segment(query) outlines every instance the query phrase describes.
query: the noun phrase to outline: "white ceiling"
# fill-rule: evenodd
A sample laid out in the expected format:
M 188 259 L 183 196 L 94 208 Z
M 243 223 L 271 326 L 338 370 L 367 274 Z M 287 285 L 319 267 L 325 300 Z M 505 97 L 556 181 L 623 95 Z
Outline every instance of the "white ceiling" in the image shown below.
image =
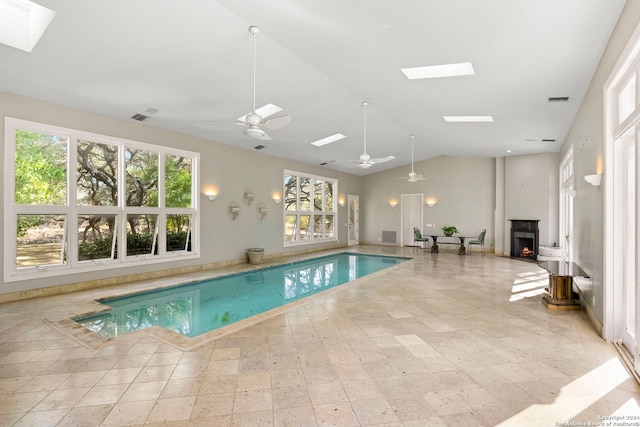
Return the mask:
M 57 14 L 31 54 L 0 44 L 0 90 L 124 119 L 153 107 L 160 111 L 140 125 L 160 127 L 252 150 L 258 144 L 266 145 L 262 152 L 313 164 L 358 158 L 363 150 L 363 101 L 367 100 L 367 152 L 373 157 L 396 156 L 394 160 L 365 169 L 331 162 L 326 167 L 362 175 L 411 163 L 410 134 L 415 134 L 415 161 L 442 155 L 488 157 L 559 151 L 624 4 L 624 0 L 392 0 L 193 0 L 180 2 L 171 0 L 36 0 Z M 286 127 L 267 131 L 273 139 L 264 142 L 244 136 L 242 127 L 231 124 L 208 123 L 204 120 L 235 120 L 252 110 L 252 39 L 248 29 L 252 24 L 261 30 L 257 40 L 257 106 L 273 102 L 293 118 Z M 477 73 L 473 76 L 409 81 L 399 69 L 409 67 L 471 61 Z M 443 115 L 493 115 L 494 123 L 445 123 Z M 348 138 L 323 147 L 311 146 L 310 142 L 340 132 Z M 547 98 L 569 96 L 569 103 L 550 103 Z

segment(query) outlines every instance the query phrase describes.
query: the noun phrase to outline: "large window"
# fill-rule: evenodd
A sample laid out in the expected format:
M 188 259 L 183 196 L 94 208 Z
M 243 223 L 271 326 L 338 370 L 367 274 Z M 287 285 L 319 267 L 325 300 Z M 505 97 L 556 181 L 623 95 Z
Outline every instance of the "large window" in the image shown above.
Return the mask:
M 290 171 L 284 171 L 284 235 L 285 245 L 299 244 L 330 240 L 337 240 L 335 228 L 337 214 L 336 209 L 337 180 Z
M 163 147 L 15 119 L 6 118 L 5 126 L 5 280 L 9 281 L 109 268 L 139 263 L 160 262 L 179 255 L 197 257 L 197 210 L 196 201 L 198 153 Z

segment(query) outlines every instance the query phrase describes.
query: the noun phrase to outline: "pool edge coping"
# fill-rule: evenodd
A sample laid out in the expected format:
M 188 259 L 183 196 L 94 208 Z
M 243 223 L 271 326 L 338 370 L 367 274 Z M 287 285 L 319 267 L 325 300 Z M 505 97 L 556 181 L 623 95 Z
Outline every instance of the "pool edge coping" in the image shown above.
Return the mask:
M 174 284 L 166 284 L 160 287 L 152 287 L 155 281 L 145 281 L 139 285 L 147 287 L 145 289 L 129 290 L 123 288 L 123 293 L 113 296 L 104 296 L 97 298 L 93 296 L 78 297 L 75 301 L 80 311 L 84 306 L 87 311 L 80 313 L 68 313 L 62 317 L 55 319 L 42 319 L 50 326 L 69 337 L 89 350 L 96 351 L 113 346 L 117 346 L 142 337 L 150 336 L 183 351 L 193 351 L 211 343 L 222 337 L 254 325 L 308 303 L 314 299 L 348 289 L 383 274 L 399 268 L 402 264 L 397 264 L 375 272 L 349 282 L 312 294 L 300 299 L 227 325 L 191 338 L 158 326 L 154 326 L 127 334 L 114 337 L 105 337 L 82 326 L 75 319 L 87 317 L 92 315 L 110 311 L 110 307 L 101 304 L 99 300 L 122 297 L 147 291 L 160 290 L 193 283 L 204 280 L 219 278 L 237 274 L 248 273 L 270 267 L 275 267 L 316 258 L 344 253 L 405 258 L 407 263 L 413 261 L 413 257 L 344 250 L 332 250 L 320 256 L 316 253 L 291 261 L 284 261 L 277 263 L 254 265 L 248 270 L 215 274 L 205 278 L 199 278 Z M 99 288 L 96 291 L 109 289 Z

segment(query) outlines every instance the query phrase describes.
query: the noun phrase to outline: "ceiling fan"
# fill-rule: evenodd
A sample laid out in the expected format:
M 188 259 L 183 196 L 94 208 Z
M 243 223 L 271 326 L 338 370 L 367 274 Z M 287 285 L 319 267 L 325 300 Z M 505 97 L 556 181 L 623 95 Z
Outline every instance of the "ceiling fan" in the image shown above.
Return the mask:
M 256 109 L 256 44 L 257 36 L 260 31 L 258 27 L 254 26 L 250 26 L 249 31 L 253 38 L 253 106 L 250 112 L 233 122 L 216 122 L 219 123 L 233 123 L 239 125 L 245 126 L 244 135 L 263 140 L 271 140 L 271 138 L 262 128 L 262 126 L 271 129 L 276 129 L 284 126 L 290 122 L 291 118 L 289 115 L 284 115 L 271 117 L 283 109 L 273 104 L 268 104 L 260 108 Z
M 414 140 L 415 136 L 416 135 L 412 134 L 410 135 L 411 139 L 411 172 L 407 176 L 399 178 L 396 179 L 407 179 L 409 183 L 413 183 L 421 180 L 425 180 L 425 178 L 420 174 L 416 174 L 416 172 L 414 172 Z
M 361 154 L 358 160 L 348 160 L 344 162 L 351 163 L 357 163 L 359 167 L 365 169 L 371 167 L 372 165 L 389 161 L 395 158 L 394 156 L 388 156 L 381 158 L 372 158 L 366 151 L 366 109 L 368 102 L 364 101 L 360 104 L 363 106 L 364 116 L 364 127 L 363 150 L 363 154 Z

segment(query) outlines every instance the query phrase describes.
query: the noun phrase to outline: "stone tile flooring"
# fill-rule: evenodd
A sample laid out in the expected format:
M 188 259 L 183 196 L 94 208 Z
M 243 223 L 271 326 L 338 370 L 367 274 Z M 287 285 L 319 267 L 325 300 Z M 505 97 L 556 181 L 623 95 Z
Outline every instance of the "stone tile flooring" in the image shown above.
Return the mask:
M 454 252 L 424 253 L 405 248 L 360 246 L 357 251 L 416 256 L 413 260 L 339 290 L 311 297 L 307 302 L 219 338 L 187 352 L 146 333 L 119 338 L 93 351 L 46 323 L 42 319 L 78 312 L 77 300 L 117 293 L 116 287 L 0 304 L 0 426 L 113 426 L 136 425 L 181 426 L 474 426 L 554 426 L 567 421 L 600 423 L 608 416 L 639 416 L 640 387 L 621 364 L 614 346 L 601 340 L 583 311 L 558 312 L 544 308 L 540 293 L 547 283 L 547 275 L 534 264 L 495 256 L 459 256 Z

